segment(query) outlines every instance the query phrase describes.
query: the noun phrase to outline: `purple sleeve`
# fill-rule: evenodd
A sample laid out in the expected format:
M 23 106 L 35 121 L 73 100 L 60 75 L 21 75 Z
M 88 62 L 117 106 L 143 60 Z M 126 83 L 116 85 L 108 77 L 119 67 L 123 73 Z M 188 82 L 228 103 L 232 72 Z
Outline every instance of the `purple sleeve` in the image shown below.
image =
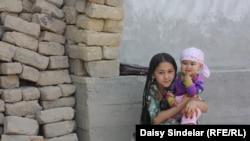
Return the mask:
M 204 80 L 202 76 L 201 75 L 197 75 L 197 77 L 193 79 L 193 84 L 191 86 L 187 87 L 187 92 L 189 96 L 194 96 L 200 94 L 202 91 L 203 93 L 204 87 Z

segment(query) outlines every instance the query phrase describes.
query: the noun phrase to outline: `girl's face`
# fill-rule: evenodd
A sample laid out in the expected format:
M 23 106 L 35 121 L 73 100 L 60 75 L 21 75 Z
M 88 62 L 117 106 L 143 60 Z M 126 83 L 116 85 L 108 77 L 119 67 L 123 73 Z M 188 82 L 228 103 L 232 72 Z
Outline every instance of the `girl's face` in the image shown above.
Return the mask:
M 194 61 L 188 60 L 184 60 L 182 61 L 181 62 L 181 71 L 183 74 L 188 75 L 192 77 L 196 76 L 196 75 L 201 68 L 202 67 L 201 63 Z
M 171 63 L 167 62 L 163 62 L 159 64 L 156 68 L 153 74 L 153 78 L 155 78 L 158 85 L 159 90 L 163 91 L 165 88 L 170 86 L 175 76 L 175 72 L 176 74 L 174 67 Z

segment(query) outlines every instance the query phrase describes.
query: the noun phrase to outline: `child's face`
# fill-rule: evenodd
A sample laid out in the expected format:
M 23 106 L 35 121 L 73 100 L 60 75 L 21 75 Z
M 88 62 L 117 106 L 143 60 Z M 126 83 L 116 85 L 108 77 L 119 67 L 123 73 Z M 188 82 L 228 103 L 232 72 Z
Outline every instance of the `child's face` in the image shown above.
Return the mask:
M 175 71 L 174 67 L 171 63 L 167 62 L 163 62 L 158 65 L 158 66 L 155 70 L 153 74 L 153 77 L 156 79 L 159 89 L 162 90 L 165 88 L 170 86 L 174 78 L 176 72 Z
M 192 77 L 196 76 L 196 75 L 201 68 L 202 68 L 202 64 L 198 62 L 189 60 L 185 60 L 181 61 L 181 72 L 185 74 L 186 75 L 188 75 Z

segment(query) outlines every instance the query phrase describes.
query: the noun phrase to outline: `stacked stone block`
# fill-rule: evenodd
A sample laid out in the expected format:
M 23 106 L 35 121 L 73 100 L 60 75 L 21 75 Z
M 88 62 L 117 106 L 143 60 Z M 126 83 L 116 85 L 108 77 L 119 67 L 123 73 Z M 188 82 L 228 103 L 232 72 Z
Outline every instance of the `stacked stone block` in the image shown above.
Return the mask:
M 110 115 L 113 115 L 110 112 L 112 108 L 116 109 L 121 107 L 120 103 L 118 104 L 111 100 L 104 104 L 105 103 L 99 102 L 106 98 L 102 96 L 106 94 L 114 98 L 112 94 L 102 89 L 105 84 L 101 83 L 94 83 L 92 82 L 103 82 L 103 79 L 107 83 L 115 77 L 119 76 L 119 48 L 123 26 L 124 13 L 123 8 L 123 0 L 72 0 L 70 1 L 65 1 L 65 5 L 63 9 L 65 13 L 65 20 L 67 24 L 65 31 L 66 45 L 66 53 L 69 57 L 71 78 L 77 88 L 76 97 L 76 109 L 77 131 L 79 140 L 84 141 L 115 140 L 120 137 L 127 136 L 120 136 L 118 132 L 125 129 L 131 129 L 130 127 L 120 128 L 120 124 L 115 125 L 109 122 L 107 122 Z M 97 101 L 92 97 L 95 95 L 101 99 Z M 92 86 L 96 84 L 94 90 L 93 90 Z M 89 79 L 94 81 L 87 81 Z M 109 104 L 113 106 L 108 107 Z M 118 93 L 117 95 L 114 97 L 118 97 Z
M 65 10 L 68 6 L 63 5 L 67 3 L 62 0 L 1 0 L 0 5 L 0 16 L 1 20 L 0 25 L 0 96 L 0 127 L 1 141 L 45 141 L 79 141 L 75 132 L 76 128 L 75 113 L 75 99 L 74 94 L 76 91 L 76 87 L 72 82 L 69 70 L 69 59 L 66 53 L 65 47 L 67 43 L 64 35 L 68 20 L 65 14 Z
M 119 76 L 119 49 L 121 34 L 123 27 L 123 21 L 124 15 L 122 6 L 123 4 L 123 0 L 73 0 L 71 1 L 65 1 L 65 5 L 63 9 L 65 13 L 65 18 L 67 25 L 65 32 L 65 36 L 67 41 L 66 47 L 66 51 L 69 57 L 70 67 L 70 73 L 76 76 L 105 77 L 112 77 Z

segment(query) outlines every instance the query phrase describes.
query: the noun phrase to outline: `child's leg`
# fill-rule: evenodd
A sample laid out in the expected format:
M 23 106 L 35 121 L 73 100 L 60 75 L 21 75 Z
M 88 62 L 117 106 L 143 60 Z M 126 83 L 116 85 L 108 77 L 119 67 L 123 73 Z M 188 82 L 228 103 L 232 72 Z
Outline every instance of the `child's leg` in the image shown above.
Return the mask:
M 182 117 L 181 124 L 191 125 L 189 124 L 193 125 L 196 125 L 197 123 L 197 121 L 201 115 L 201 110 L 199 109 L 197 109 L 197 115 L 192 117 L 192 118 L 187 117 L 189 118 L 187 118 L 183 115 Z

